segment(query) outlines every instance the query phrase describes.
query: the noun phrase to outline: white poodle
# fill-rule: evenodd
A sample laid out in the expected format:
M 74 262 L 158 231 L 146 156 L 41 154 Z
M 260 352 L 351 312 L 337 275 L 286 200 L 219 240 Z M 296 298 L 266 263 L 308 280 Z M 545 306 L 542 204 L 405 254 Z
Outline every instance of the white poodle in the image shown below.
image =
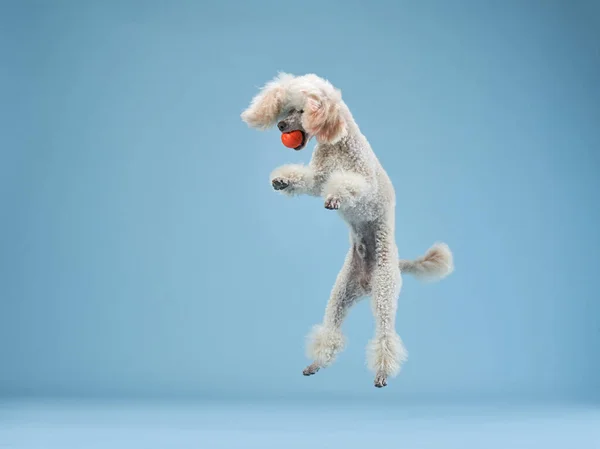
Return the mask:
M 325 209 L 338 211 L 350 229 L 350 249 L 332 290 L 322 323 L 315 326 L 309 336 L 307 354 L 313 362 L 302 372 L 307 376 L 314 374 L 321 368 L 331 364 L 344 345 L 344 337 L 341 329 L 342 323 L 352 305 L 365 296 L 371 296 L 373 313 L 376 321 L 376 332 L 368 347 L 368 365 L 375 375 L 375 387 L 386 387 L 388 377 L 394 377 L 408 355 L 395 328 L 397 301 L 402 284 L 401 272 L 432 280 L 442 279 L 453 271 L 452 255 L 447 245 L 440 243 L 431 247 L 423 257 L 412 261 L 399 259 L 395 238 L 395 191 L 390 180 L 342 99 L 340 91 L 329 82 L 313 74 L 298 76 L 282 73 L 265 85 L 241 116 L 249 126 L 264 130 L 276 125 L 282 133 L 298 130 L 302 132 L 302 142 L 294 149 L 301 150 L 313 136 L 317 142 L 309 165 L 285 165 L 278 168 L 271 174 L 271 182 L 274 189 L 291 196 L 304 194 L 323 197 Z

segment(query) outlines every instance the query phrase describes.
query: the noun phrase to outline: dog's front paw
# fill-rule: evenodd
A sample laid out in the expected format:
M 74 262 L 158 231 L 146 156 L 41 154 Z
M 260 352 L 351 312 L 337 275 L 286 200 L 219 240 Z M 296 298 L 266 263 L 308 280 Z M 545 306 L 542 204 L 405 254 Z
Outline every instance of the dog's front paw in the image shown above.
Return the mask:
M 275 191 L 276 190 L 282 190 L 290 186 L 290 182 L 282 178 L 278 177 L 279 178 L 274 178 L 272 181 L 272 185 Z
M 335 196 L 330 195 L 326 198 L 325 203 L 324 205 L 326 209 L 332 210 L 336 210 L 340 208 L 341 202 L 340 198 Z

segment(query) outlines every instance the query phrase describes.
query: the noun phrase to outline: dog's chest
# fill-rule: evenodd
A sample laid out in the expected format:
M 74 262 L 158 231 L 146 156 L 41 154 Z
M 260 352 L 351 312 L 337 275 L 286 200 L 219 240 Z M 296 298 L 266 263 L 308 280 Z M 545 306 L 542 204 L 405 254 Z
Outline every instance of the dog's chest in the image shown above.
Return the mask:
M 354 171 L 351 169 L 355 168 L 356 164 L 349 155 L 339 150 L 338 148 L 326 146 L 320 146 L 314 152 L 311 164 L 313 170 L 315 183 L 320 188 L 330 177 L 335 171 L 345 170 Z

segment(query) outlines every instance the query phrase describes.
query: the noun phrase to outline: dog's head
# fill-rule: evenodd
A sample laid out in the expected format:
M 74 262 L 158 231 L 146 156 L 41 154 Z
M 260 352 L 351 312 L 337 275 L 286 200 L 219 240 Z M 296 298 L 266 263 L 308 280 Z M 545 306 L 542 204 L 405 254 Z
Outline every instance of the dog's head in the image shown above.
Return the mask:
M 264 130 L 270 128 L 276 124 L 281 132 L 288 132 L 298 130 L 303 133 L 303 140 L 300 146 L 294 149 L 299 150 L 305 147 L 306 143 L 314 136 L 318 142 L 333 144 L 340 140 L 347 132 L 347 116 L 344 112 L 345 106 L 342 101 L 341 92 L 325 80 L 313 74 L 296 77 L 282 72 L 274 79 L 267 83 L 253 99 L 249 107 L 241 115 L 242 119 L 251 127 Z

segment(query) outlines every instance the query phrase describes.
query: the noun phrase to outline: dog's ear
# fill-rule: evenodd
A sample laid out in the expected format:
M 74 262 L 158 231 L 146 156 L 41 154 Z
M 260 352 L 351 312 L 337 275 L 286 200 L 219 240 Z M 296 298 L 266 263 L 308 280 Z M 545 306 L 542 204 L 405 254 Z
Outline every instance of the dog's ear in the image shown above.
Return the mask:
M 347 126 L 346 121 L 341 113 L 341 103 L 338 99 L 305 91 L 306 98 L 305 109 L 303 116 L 303 126 L 308 133 L 315 136 L 318 141 L 324 143 L 335 143 L 347 133 Z
M 268 82 L 252 100 L 250 106 L 241 115 L 242 120 L 251 127 L 265 130 L 274 125 L 284 106 L 287 94 L 287 84 L 294 78 L 291 74 L 280 73 L 276 78 Z

